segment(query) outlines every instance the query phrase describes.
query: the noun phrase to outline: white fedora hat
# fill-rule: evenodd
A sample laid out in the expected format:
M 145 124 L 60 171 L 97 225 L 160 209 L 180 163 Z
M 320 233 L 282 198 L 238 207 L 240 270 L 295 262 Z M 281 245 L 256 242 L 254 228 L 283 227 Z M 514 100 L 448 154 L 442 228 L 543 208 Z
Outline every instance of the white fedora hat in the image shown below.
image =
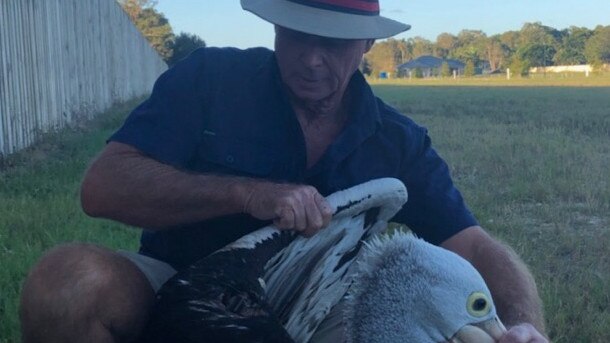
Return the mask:
M 347 39 L 374 39 L 387 38 L 410 29 L 410 25 L 404 24 L 378 15 L 380 11 L 378 0 L 240 0 L 243 9 L 251 12 L 265 20 L 274 24 L 301 32 L 324 37 Z

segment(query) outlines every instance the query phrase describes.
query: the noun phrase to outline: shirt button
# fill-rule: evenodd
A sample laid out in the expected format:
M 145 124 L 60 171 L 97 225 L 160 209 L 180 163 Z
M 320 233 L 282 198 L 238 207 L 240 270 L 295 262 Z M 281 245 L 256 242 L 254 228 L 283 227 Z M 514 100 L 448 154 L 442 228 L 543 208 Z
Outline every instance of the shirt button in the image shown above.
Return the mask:
M 234 157 L 231 155 L 227 155 L 225 159 L 227 163 L 228 163 L 232 164 L 234 161 Z

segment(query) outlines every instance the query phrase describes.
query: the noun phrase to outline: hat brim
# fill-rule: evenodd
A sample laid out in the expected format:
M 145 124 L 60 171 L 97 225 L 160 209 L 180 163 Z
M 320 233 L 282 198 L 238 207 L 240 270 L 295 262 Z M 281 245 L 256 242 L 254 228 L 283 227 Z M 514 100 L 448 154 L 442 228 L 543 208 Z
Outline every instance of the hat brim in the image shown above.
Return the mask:
M 361 15 L 337 12 L 307 6 L 284 0 L 241 0 L 242 9 L 250 12 L 271 23 L 297 31 L 319 36 L 344 39 L 379 39 L 391 37 L 399 33 L 409 30 L 411 26 L 385 17 Z

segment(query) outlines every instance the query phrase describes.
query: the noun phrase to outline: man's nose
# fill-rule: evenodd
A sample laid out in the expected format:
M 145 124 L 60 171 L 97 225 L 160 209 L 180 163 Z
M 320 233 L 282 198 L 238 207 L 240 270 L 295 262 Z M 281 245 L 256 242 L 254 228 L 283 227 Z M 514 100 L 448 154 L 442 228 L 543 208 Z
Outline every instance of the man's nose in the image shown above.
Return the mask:
M 314 46 L 310 46 L 305 49 L 301 55 L 301 60 L 304 65 L 308 67 L 313 69 L 318 68 L 322 66 L 324 62 L 324 53 L 320 47 Z

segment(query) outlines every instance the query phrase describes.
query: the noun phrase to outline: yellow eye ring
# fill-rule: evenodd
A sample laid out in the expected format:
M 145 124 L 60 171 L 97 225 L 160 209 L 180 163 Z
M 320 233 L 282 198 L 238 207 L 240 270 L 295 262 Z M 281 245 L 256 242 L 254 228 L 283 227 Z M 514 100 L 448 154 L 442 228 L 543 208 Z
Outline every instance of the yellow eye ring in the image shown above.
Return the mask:
M 490 313 L 491 309 L 491 301 L 485 293 L 479 292 L 474 292 L 469 296 L 467 305 L 467 309 L 469 314 L 475 317 L 482 317 Z

